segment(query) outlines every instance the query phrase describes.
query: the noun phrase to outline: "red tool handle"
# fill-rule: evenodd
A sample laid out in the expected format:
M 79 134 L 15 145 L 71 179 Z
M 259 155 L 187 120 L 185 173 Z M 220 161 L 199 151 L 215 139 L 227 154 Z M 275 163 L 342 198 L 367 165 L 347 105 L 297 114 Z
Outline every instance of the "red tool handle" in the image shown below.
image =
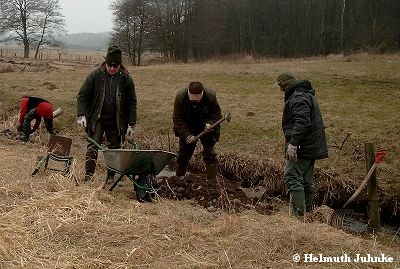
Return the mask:
M 387 151 L 385 150 L 380 150 L 376 152 L 375 157 L 375 163 L 378 164 L 384 159 L 387 153 Z

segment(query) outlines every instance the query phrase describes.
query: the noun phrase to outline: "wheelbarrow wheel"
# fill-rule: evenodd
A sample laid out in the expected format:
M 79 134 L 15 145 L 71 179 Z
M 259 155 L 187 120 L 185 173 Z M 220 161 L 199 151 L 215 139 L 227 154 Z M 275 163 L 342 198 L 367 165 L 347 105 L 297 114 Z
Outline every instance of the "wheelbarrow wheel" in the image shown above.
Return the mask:
M 152 202 L 153 196 L 151 191 L 149 191 L 156 188 L 153 184 L 154 179 L 154 175 L 148 174 L 144 175 L 140 175 L 137 181 L 137 185 L 134 186 L 135 191 L 137 198 L 138 202 Z

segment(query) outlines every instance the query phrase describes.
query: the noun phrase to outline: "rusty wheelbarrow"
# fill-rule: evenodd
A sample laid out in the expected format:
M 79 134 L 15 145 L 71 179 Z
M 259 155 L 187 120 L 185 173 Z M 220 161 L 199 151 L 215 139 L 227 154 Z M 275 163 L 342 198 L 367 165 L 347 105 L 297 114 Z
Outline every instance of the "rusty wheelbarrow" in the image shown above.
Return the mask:
M 106 164 L 107 169 L 116 173 L 118 177 L 113 183 L 111 187 L 107 190 L 112 191 L 122 179 L 125 175 L 132 182 L 135 190 L 138 201 L 143 202 L 149 202 L 152 200 L 152 196 L 160 189 L 155 183 L 155 176 L 161 172 L 165 167 L 168 164 L 176 157 L 175 153 L 159 150 L 120 149 L 107 149 L 98 144 L 97 142 L 92 139 L 87 137 L 88 141 L 98 147 L 103 154 Z M 108 182 L 107 178 L 104 187 Z

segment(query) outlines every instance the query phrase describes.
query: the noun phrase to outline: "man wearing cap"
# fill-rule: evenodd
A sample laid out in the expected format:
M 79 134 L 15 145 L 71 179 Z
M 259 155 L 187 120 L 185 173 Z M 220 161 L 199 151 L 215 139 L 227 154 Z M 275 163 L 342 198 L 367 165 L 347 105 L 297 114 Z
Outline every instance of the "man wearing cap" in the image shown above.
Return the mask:
M 173 121 L 175 134 L 179 139 L 179 149 L 176 164 L 176 175 L 181 177 L 185 175 L 189 161 L 193 154 L 196 146 L 196 141 L 195 136 L 206 130 L 206 134 L 200 137 L 203 148 L 202 156 L 206 165 L 207 175 L 207 179 L 215 179 L 217 172 L 217 157 L 214 148 L 219 139 L 220 133 L 220 126 L 210 129 L 211 125 L 222 118 L 221 111 L 216 95 L 215 91 L 204 87 L 201 82 L 196 81 L 192 81 L 189 85 L 177 93 L 174 102 Z
M 85 128 L 86 134 L 100 145 L 103 141 L 103 135 L 105 134 L 107 148 L 114 149 L 120 148 L 126 135 L 129 136 L 133 134 L 136 122 L 136 106 L 137 102 L 134 83 L 126 68 L 122 64 L 122 52 L 118 46 L 110 46 L 107 51 L 105 61 L 97 68 L 89 74 L 81 87 L 77 97 L 77 122 L 80 127 Z M 93 145 L 89 143 L 87 149 L 85 167 L 85 181 L 91 181 L 95 171 L 98 154 L 98 149 Z M 112 179 L 115 174 L 111 171 L 107 171 L 107 178 Z
M 26 142 L 29 140 L 30 134 L 34 133 L 40 126 L 41 120 L 43 118 L 47 130 L 50 134 L 54 134 L 53 121 L 53 108 L 51 103 L 44 99 L 39 97 L 27 96 L 23 96 L 20 103 L 19 124 L 17 128 L 18 131 L 23 132 L 23 135 L 17 136 L 16 139 Z M 35 119 L 35 124 L 31 130 L 31 122 Z
M 280 73 L 274 86 L 279 85 L 280 89 L 284 94 L 284 99 L 285 103 L 282 120 L 282 126 L 285 138 L 286 158 L 287 160 L 283 178 L 286 185 L 291 196 L 291 215 L 298 217 L 303 216 L 305 212 L 312 211 L 314 192 L 314 187 L 313 176 L 315 160 L 320 159 L 328 158 L 328 150 L 325 133 L 325 129 L 322 117 L 316 97 L 310 81 L 306 80 L 297 80 L 296 76 L 290 71 Z

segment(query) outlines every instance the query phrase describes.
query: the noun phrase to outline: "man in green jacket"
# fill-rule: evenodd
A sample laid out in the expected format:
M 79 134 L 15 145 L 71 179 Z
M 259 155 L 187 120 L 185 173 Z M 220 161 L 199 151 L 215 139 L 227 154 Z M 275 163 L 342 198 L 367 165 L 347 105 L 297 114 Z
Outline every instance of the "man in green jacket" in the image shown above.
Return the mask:
M 97 68 L 88 75 L 79 92 L 77 98 L 77 122 L 79 126 L 85 128 L 86 134 L 100 145 L 103 141 L 103 135 L 105 135 L 107 147 L 111 149 L 119 149 L 126 135 L 133 135 L 136 122 L 136 108 L 137 102 L 134 83 L 126 68 L 122 64 L 122 51 L 116 46 L 110 46 L 107 51 L 105 61 Z M 93 144 L 88 144 L 87 149 L 85 167 L 85 181 L 91 181 L 95 171 L 98 154 L 98 150 Z M 110 179 L 114 177 L 114 173 L 107 171 L 107 178 Z
M 326 140 L 325 129 L 322 117 L 316 97 L 315 92 L 309 80 L 297 80 L 296 76 L 290 71 L 280 73 L 274 86 L 279 85 L 280 89 L 284 94 L 284 99 L 285 103 L 282 120 L 282 128 L 285 136 L 286 154 L 286 164 L 283 178 L 286 185 L 291 196 L 291 215 L 298 217 L 303 216 L 305 212 L 312 212 L 314 192 L 314 183 L 313 176 L 315 160 L 320 159 L 328 158 L 328 149 Z
M 203 159 L 206 165 L 207 175 L 208 179 L 215 179 L 217 172 L 217 160 L 214 148 L 219 139 L 220 133 L 220 127 L 218 126 L 212 129 L 209 129 L 213 123 L 222 118 L 221 111 L 216 95 L 215 91 L 205 88 L 199 81 L 193 81 L 185 88 L 179 91 L 176 95 L 174 103 L 173 120 L 175 134 L 179 139 L 179 148 L 176 166 L 176 176 L 184 176 L 190 159 L 194 152 L 197 143 L 195 136 L 199 134 L 205 129 L 208 131 L 200 139 L 203 146 Z

